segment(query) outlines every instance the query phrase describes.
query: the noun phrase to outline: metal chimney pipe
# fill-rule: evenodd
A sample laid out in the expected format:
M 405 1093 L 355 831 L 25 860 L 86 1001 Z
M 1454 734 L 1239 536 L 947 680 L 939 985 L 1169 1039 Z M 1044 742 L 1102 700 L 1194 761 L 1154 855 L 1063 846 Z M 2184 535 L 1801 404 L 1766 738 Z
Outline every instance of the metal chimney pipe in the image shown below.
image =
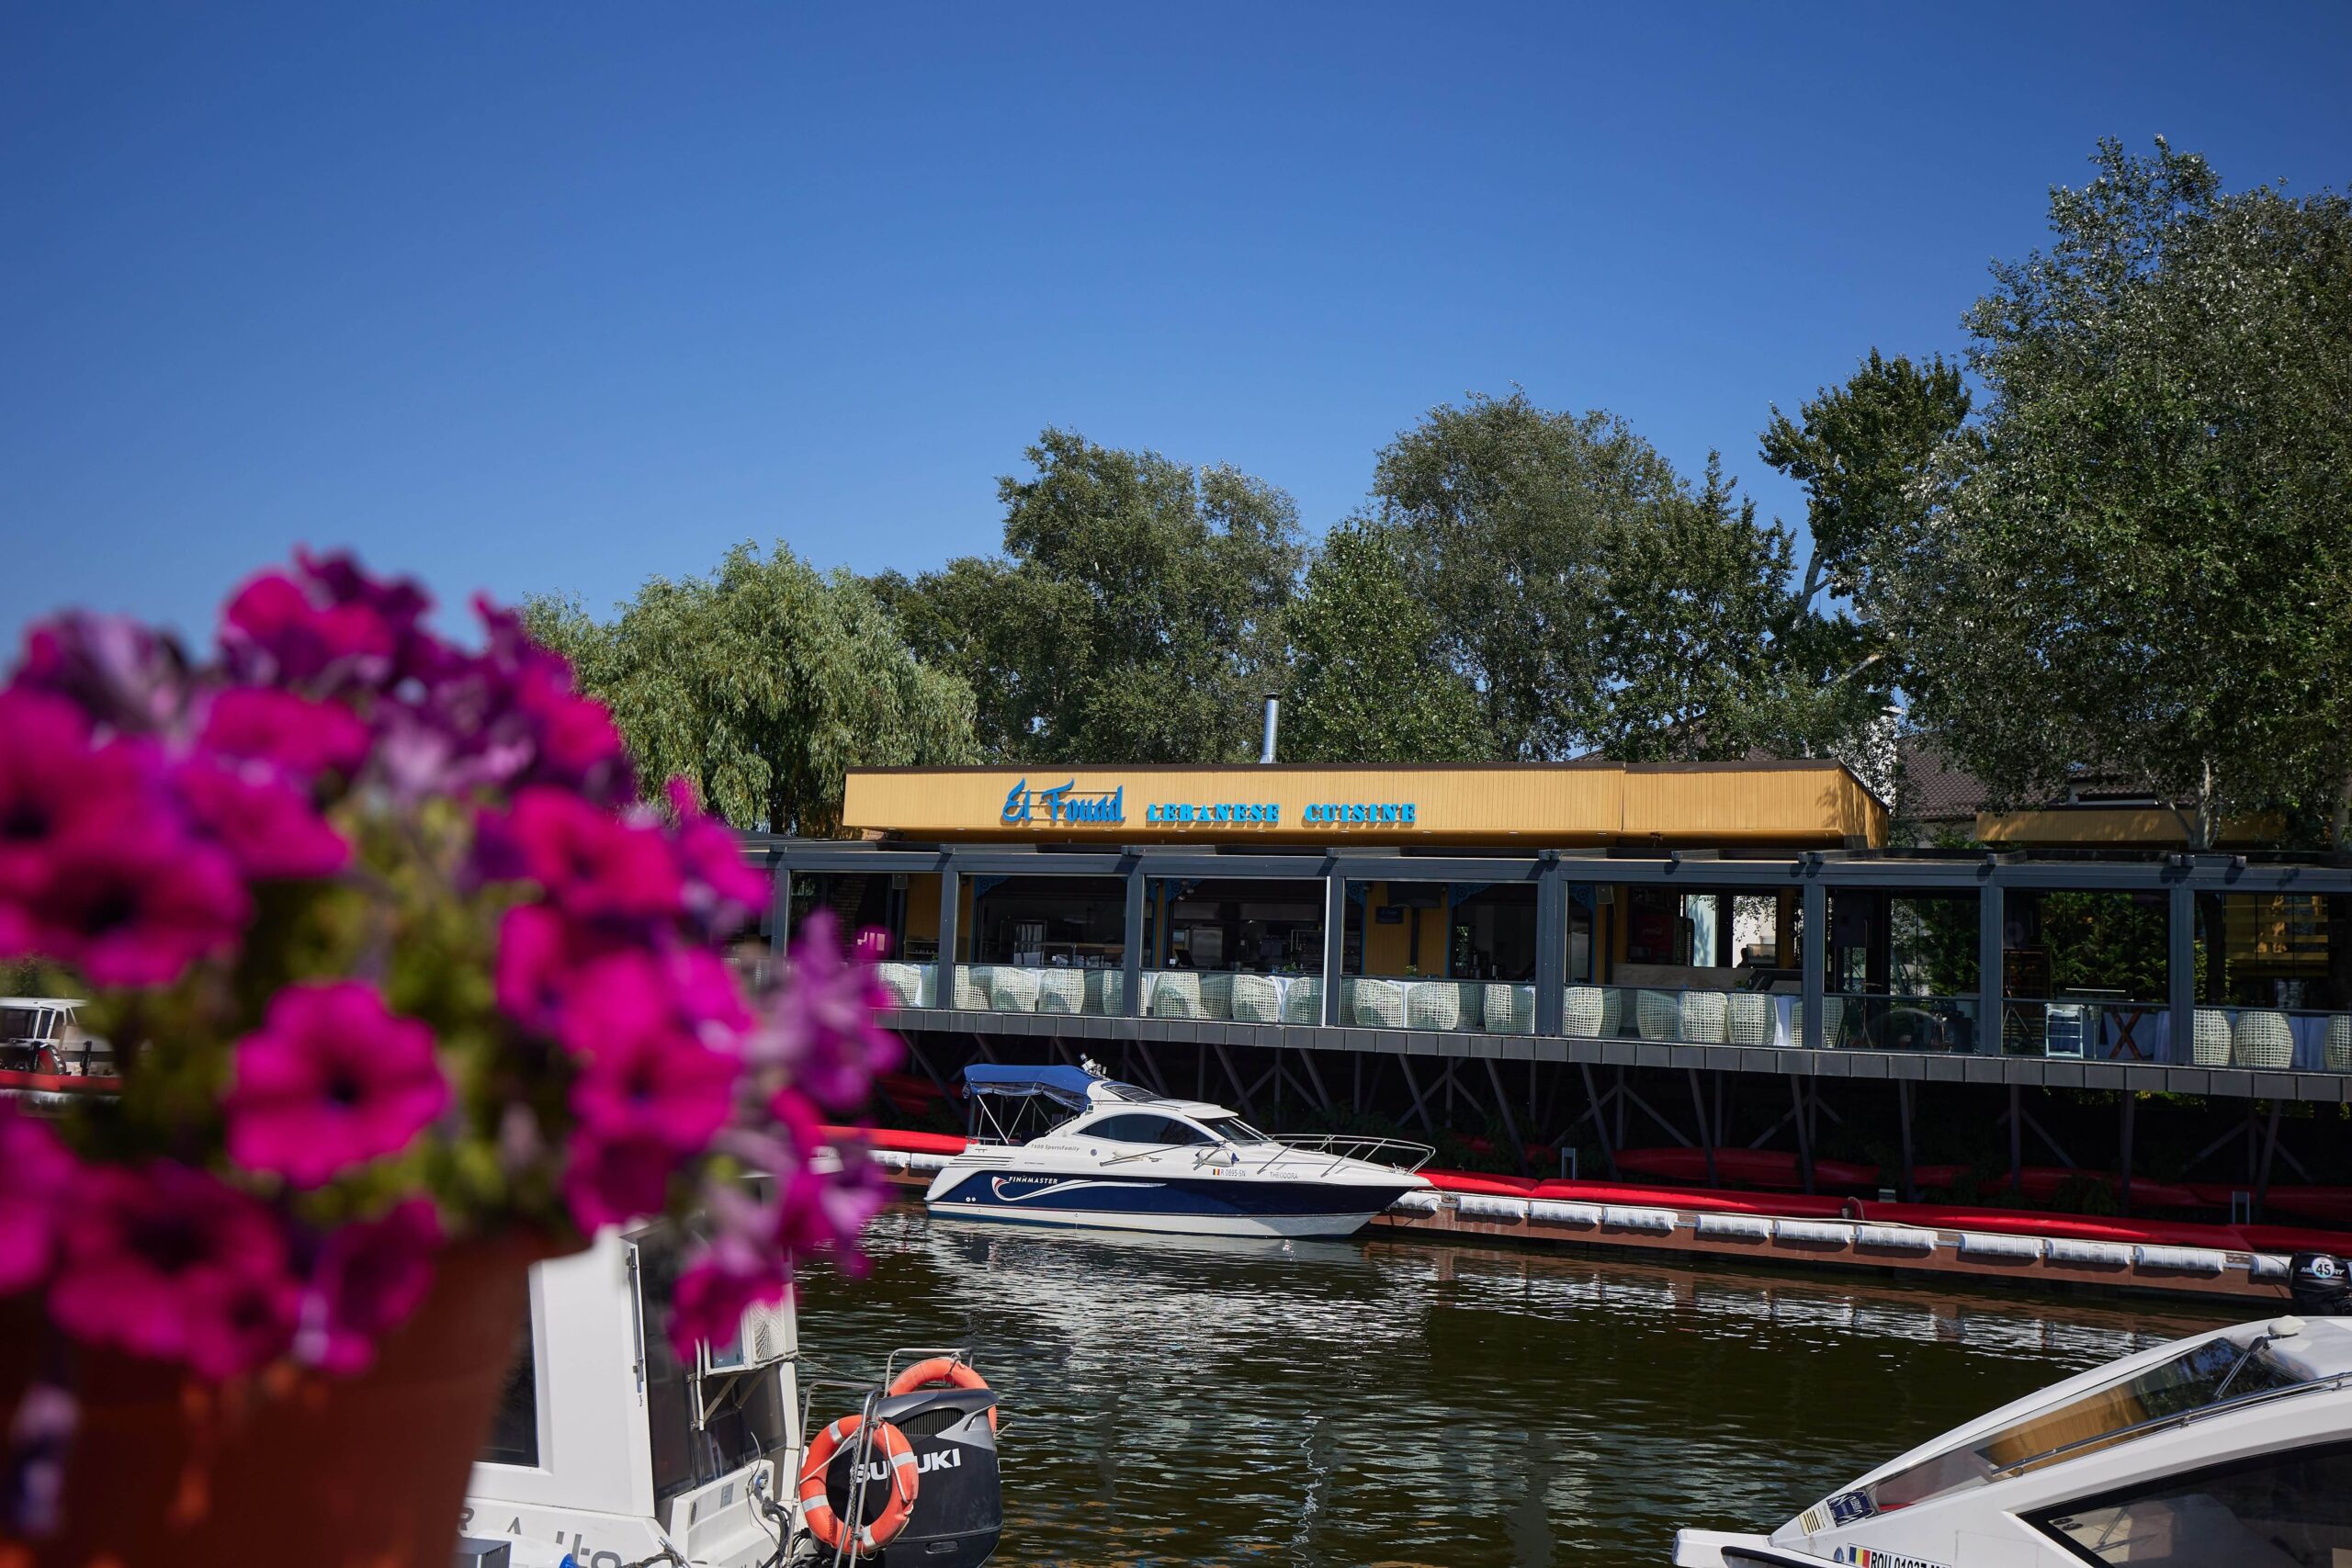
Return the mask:
M 1260 761 L 1261 765 L 1272 764 L 1276 759 L 1280 701 L 1278 694 L 1266 694 L 1264 700 L 1263 730 Z

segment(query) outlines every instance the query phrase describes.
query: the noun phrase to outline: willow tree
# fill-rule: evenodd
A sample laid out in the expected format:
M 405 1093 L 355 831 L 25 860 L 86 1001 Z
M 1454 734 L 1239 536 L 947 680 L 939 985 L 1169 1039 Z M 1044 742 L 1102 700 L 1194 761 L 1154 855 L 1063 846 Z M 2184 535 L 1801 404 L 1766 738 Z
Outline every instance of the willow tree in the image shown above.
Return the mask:
M 532 635 L 571 660 L 583 685 L 611 706 L 649 793 L 674 774 L 693 779 L 707 805 L 738 828 L 818 836 L 839 830 L 846 768 L 961 762 L 974 760 L 972 696 L 961 680 L 917 661 L 888 610 L 864 582 L 850 573 L 820 574 L 780 543 L 764 557 L 749 544 L 735 547 L 708 578 L 650 579 L 609 622 L 595 621 L 574 602 L 540 598 L 526 604 Z
M 1290 655 L 1281 745 L 1283 761 L 1321 762 L 1431 762 L 1488 760 L 1491 749 L 1476 689 L 1443 656 L 1442 627 L 1411 585 L 1403 541 L 1396 528 L 1355 518 L 1332 529 L 1307 571 L 1300 598 L 1287 617 Z

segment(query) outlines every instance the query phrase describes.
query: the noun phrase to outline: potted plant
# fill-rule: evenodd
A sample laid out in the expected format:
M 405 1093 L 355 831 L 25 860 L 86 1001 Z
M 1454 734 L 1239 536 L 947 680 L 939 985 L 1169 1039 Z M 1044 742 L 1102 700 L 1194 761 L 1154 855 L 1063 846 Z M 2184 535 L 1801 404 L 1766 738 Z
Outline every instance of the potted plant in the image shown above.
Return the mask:
M 756 987 L 719 955 L 767 898 L 734 837 L 680 785 L 646 806 L 610 717 L 509 613 L 478 602 L 480 641 L 463 646 L 433 631 L 417 585 L 369 577 L 350 558 L 303 557 L 247 581 L 227 603 L 209 660 L 134 622 L 72 613 L 33 628 L 0 696 L 0 958 L 54 964 L 122 1053 L 119 1092 L 47 1116 L 0 1104 L 0 1413 L 9 1420 L 1 1562 L 446 1563 L 463 1487 L 523 1316 L 527 1267 L 606 1224 L 654 1213 L 691 1218 L 693 1241 L 668 1331 L 679 1345 L 731 1340 L 745 1307 L 781 1295 L 795 1258 L 851 1248 L 879 1192 L 866 1167 L 812 1169 L 820 1114 L 854 1112 L 898 1047 L 875 1023 L 876 984 L 822 918 Z

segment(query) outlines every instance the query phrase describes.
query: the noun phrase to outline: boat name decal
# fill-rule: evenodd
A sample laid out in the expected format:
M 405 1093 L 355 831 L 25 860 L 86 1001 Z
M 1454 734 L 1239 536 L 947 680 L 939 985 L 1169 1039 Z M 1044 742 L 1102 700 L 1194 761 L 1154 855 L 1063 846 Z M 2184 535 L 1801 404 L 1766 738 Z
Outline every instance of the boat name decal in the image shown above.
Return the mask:
M 1159 1182 L 1037 1177 L 998 1176 L 990 1178 L 990 1187 L 995 1197 L 1004 1202 L 1020 1202 L 1041 1197 L 1092 1187 L 1142 1188 L 1161 1186 Z M 1032 1187 L 1028 1191 L 1008 1191 L 1007 1188 Z
M 1830 1559 L 1831 1562 L 1852 1565 L 1856 1568 L 1948 1568 L 1948 1565 L 1920 1557 L 1860 1546 L 1841 1546 L 1837 1549 Z

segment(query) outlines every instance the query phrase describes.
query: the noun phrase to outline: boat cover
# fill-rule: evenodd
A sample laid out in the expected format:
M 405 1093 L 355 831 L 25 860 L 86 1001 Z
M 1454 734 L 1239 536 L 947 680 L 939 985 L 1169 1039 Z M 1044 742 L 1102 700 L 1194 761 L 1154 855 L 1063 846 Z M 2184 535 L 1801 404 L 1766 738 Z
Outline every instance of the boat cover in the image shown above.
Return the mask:
M 965 1082 L 971 1092 L 1012 1099 L 1047 1098 L 1083 1109 L 1089 1102 L 1091 1088 L 1103 1079 L 1075 1066 L 975 1064 L 964 1068 Z

